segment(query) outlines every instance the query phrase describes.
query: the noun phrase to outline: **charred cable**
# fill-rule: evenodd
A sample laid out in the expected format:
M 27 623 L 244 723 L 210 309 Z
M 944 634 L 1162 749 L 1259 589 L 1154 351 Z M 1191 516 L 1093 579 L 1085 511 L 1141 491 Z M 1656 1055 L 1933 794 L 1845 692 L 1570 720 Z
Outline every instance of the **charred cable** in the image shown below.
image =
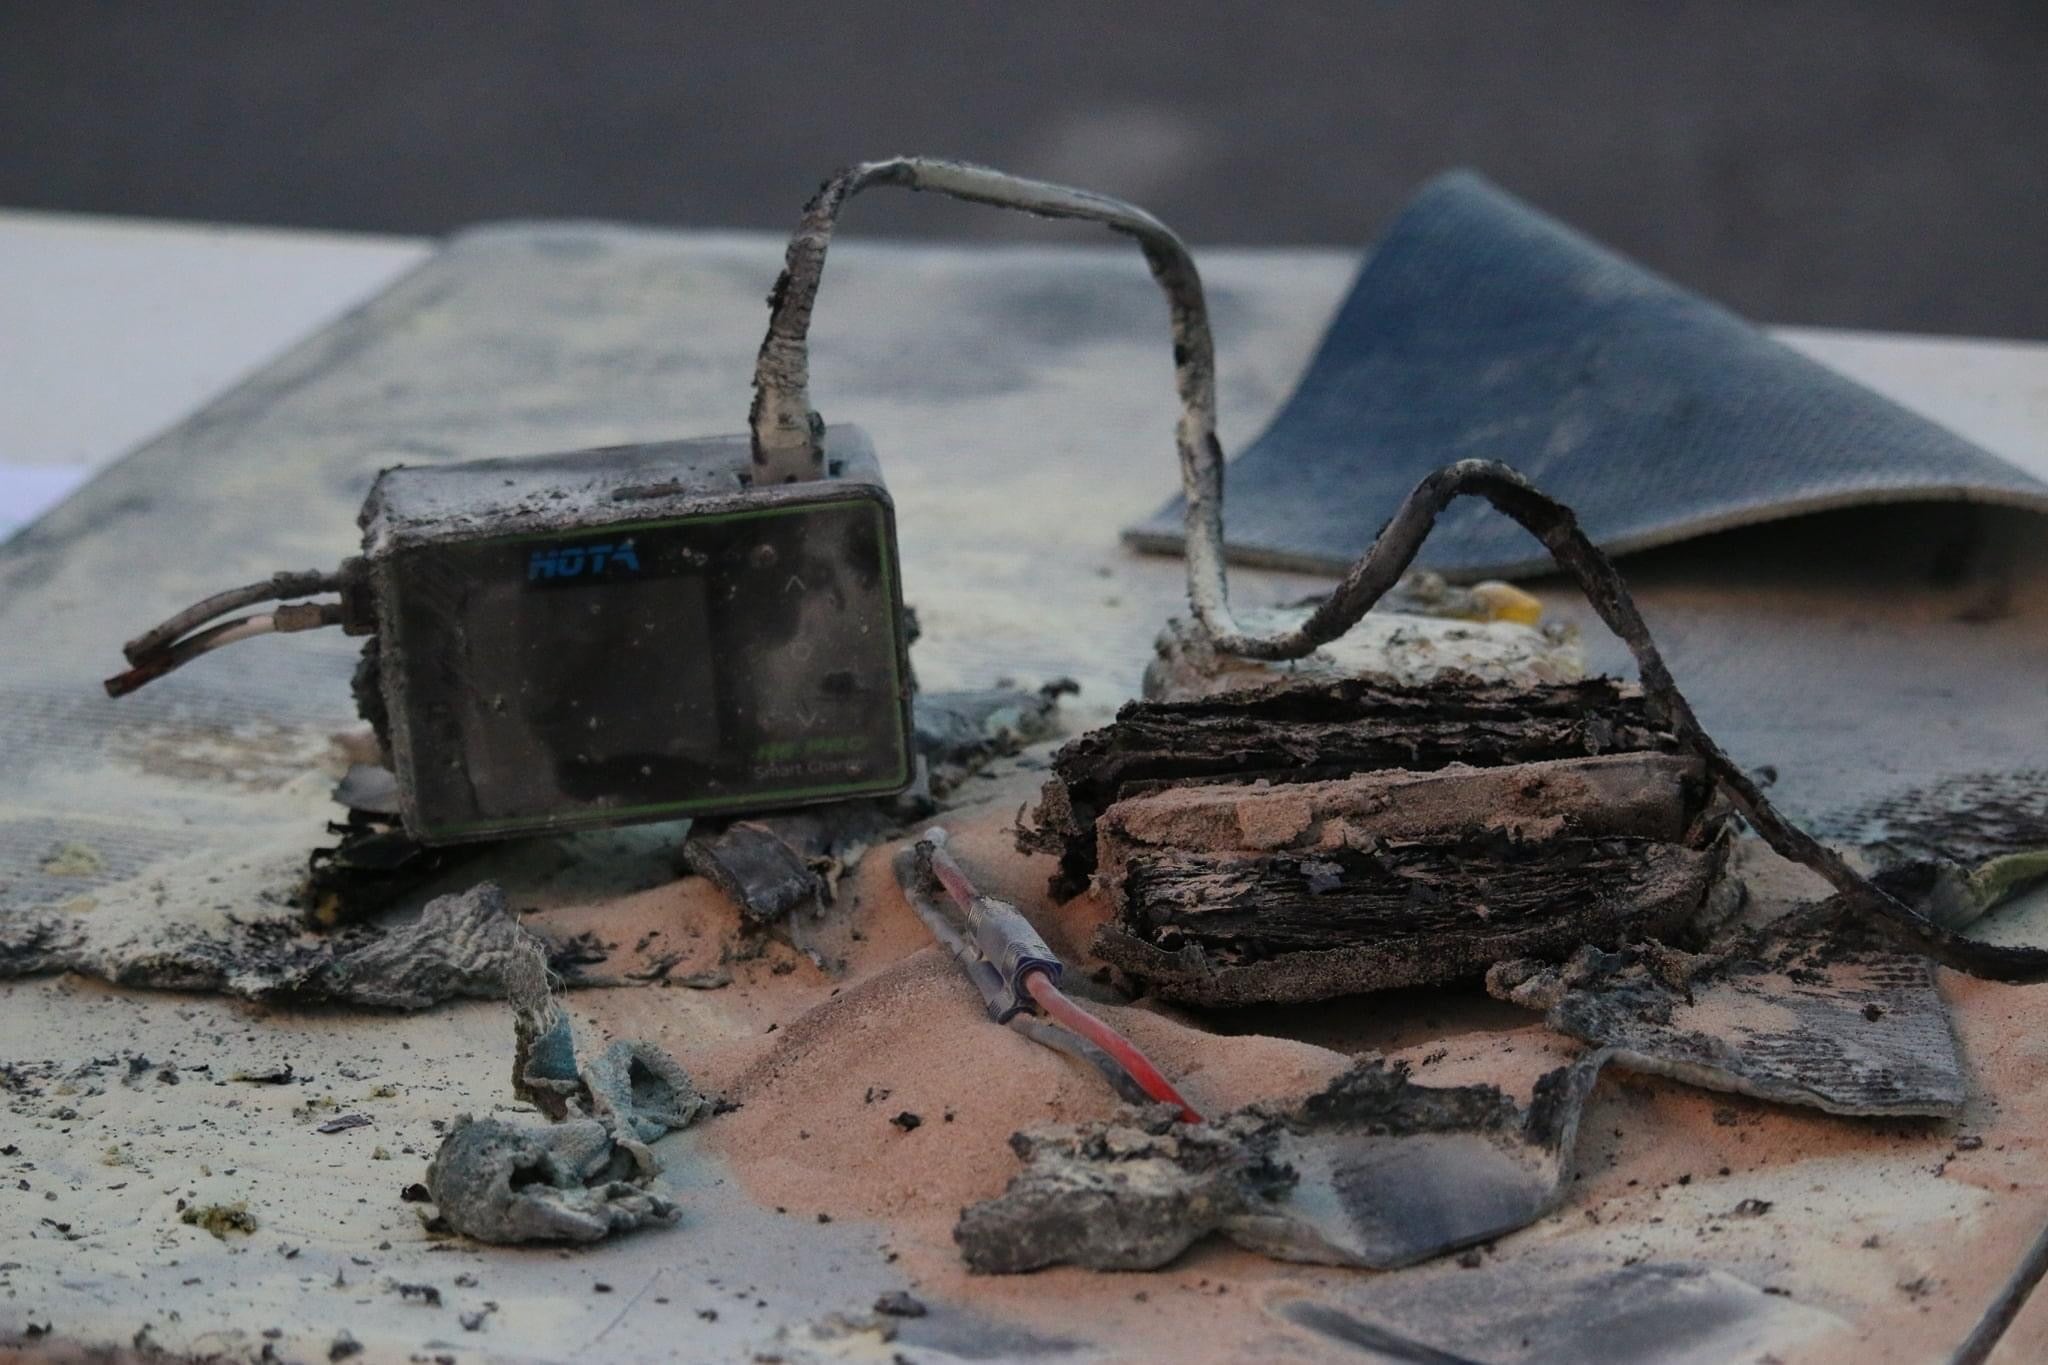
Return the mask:
M 122 697 L 207 653 L 260 635 L 296 632 L 344 623 L 344 609 L 340 602 L 285 603 L 265 613 L 247 615 L 216 624 L 146 652 L 137 651 L 133 641 L 125 651 L 134 667 L 104 681 L 108 697 Z M 220 594 L 208 602 L 219 602 L 233 594 Z M 196 606 L 183 615 L 201 610 Z
M 771 321 L 757 360 L 750 424 L 757 478 L 768 483 L 819 477 L 821 419 L 809 404 L 807 334 L 829 243 L 844 201 L 871 185 L 892 185 L 1052 218 L 1098 222 L 1138 240 L 1154 277 L 1166 295 L 1171 315 L 1178 387 L 1183 405 L 1179 434 L 1184 480 L 1221 489 L 1221 452 L 1215 441 L 1214 349 L 1199 275 L 1185 244 L 1173 231 L 1144 210 L 1109 196 L 1012 175 L 981 166 L 923 158 L 903 157 L 856 164 L 831 176 L 808 203 L 787 248 L 785 267 L 770 296 Z
M 1297 658 L 1333 636 L 1312 639 L 1306 627 L 1261 636 L 1241 625 L 1230 611 L 1222 527 L 1224 453 L 1216 433 L 1215 349 L 1200 274 L 1182 238 L 1148 212 L 1110 196 L 1010 175 L 985 167 L 930 159 L 901 157 L 852 165 L 831 176 L 807 204 L 787 248 L 784 268 L 770 296 L 770 323 L 757 359 L 750 422 L 756 477 L 767 483 L 819 477 L 823 420 L 810 404 L 807 335 L 830 242 L 844 201 L 872 185 L 893 185 L 1048 217 L 1098 222 L 1138 240 L 1152 275 L 1168 300 L 1176 389 L 1183 407 L 1175 431 L 1185 500 L 1188 597 L 1193 613 L 1221 651 L 1251 658 Z
M 158 655 L 191 631 L 230 612 L 262 602 L 314 596 L 326 592 L 340 591 L 344 582 L 340 571 L 309 570 L 305 571 L 281 571 L 263 581 L 219 592 L 177 613 L 124 645 L 123 652 L 131 664 L 139 665 L 152 656 Z

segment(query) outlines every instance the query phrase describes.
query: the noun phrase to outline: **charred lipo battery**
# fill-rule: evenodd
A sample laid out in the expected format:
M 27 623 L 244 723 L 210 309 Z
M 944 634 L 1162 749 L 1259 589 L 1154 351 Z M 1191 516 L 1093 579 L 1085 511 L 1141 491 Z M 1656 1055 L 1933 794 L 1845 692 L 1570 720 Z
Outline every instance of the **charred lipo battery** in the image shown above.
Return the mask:
M 901 791 L 912 778 L 909 669 L 892 505 L 870 442 L 856 427 L 827 428 L 819 478 L 760 485 L 746 435 L 384 471 L 361 513 L 364 555 L 345 570 L 345 625 L 374 636 L 356 694 L 387 748 L 407 832 L 430 844 L 788 806 Z

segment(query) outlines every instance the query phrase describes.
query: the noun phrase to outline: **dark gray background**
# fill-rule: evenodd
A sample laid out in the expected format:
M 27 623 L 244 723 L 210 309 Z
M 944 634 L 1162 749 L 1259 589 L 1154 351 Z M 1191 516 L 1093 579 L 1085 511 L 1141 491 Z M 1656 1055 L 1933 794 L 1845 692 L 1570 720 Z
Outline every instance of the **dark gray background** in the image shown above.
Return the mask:
M 785 227 L 822 173 L 846 159 L 908 151 L 961 155 L 1136 197 L 1200 243 L 1364 243 L 1423 177 L 1465 163 L 1665 273 L 1765 320 L 2048 337 L 2048 2 L 1502 0 L 1496 3 L 1190 3 L 1186 0 L 913 0 L 790 7 L 737 3 L 183 3 L 171 5 L 0 0 L 0 205 L 422 233 L 508 216 L 582 216 L 706 226 Z M 984 211 L 874 197 L 851 214 L 855 232 L 1010 235 L 1018 227 Z

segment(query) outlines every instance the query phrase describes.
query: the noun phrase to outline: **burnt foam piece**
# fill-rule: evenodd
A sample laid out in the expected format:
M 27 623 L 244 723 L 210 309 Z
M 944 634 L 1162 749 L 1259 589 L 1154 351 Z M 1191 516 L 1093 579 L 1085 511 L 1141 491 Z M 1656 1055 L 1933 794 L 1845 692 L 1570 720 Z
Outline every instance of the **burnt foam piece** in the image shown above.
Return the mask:
M 1426 475 L 1452 460 L 1475 458 L 1507 462 L 1570 507 L 1599 546 L 1616 554 L 1811 511 L 1879 503 L 1952 500 L 2010 504 L 2048 512 L 2048 486 L 1964 439 L 1792 350 L 1732 313 L 1643 269 L 1468 172 L 1451 172 L 1425 185 L 1372 250 L 1302 380 L 1267 430 L 1227 467 L 1227 550 L 1239 562 L 1336 573 L 1356 559 L 1403 497 Z M 1457 579 L 1547 572 L 1551 561 L 1535 540 L 1475 498 L 1446 511 L 1416 562 Z M 1179 552 L 1184 504 L 1178 496 L 1124 536 L 1136 549 Z

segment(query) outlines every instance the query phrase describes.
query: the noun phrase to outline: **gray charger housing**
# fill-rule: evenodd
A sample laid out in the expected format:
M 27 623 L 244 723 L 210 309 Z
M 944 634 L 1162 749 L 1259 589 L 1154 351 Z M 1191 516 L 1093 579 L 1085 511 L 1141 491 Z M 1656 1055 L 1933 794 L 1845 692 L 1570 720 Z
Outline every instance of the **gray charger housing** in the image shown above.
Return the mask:
M 387 470 L 377 478 L 360 516 L 364 553 L 350 568 L 345 624 L 373 635 L 356 693 L 387 748 L 406 832 L 429 844 L 765 809 L 900 792 L 912 781 L 911 683 L 893 507 L 870 441 L 857 427 L 826 428 L 822 478 L 758 485 L 747 435 Z

